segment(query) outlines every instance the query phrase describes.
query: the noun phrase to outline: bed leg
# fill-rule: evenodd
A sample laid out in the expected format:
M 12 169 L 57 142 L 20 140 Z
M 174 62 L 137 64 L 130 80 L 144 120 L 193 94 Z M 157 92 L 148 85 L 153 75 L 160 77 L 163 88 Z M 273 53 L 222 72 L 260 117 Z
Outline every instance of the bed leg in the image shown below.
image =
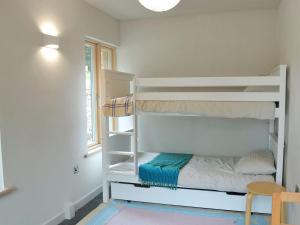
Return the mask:
M 109 199 L 109 182 L 105 181 L 103 183 L 103 201 L 104 203 L 108 203 Z

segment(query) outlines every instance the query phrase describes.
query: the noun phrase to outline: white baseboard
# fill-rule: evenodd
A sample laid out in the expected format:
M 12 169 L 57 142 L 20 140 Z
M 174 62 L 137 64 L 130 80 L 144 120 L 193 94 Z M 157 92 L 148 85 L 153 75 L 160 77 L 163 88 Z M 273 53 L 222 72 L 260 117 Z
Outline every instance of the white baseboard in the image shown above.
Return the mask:
M 103 190 L 102 186 L 100 186 L 96 188 L 89 193 L 84 196 L 78 200 L 74 202 L 74 204 L 76 211 L 81 208 L 93 199 L 98 195 L 103 192 Z
M 65 218 L 64 212 L 62 212 L 58 214 L 52 218 L 42 224 L 43 225 L 57 225 L 62 222 Z
M 102 186 L 99 186 L 87 194 L 82 197 L 78 200 L 74 202 L 74 204 L 76 211 L 81 208 L 94 198 L 101 193 L 102 193 Z M 63 209 L 62 212 L 58 214 L 52 218 L 42 224 L 43 225 L 57 225 L 63 221 L 64 219 L 65 221 L 65 215 Z

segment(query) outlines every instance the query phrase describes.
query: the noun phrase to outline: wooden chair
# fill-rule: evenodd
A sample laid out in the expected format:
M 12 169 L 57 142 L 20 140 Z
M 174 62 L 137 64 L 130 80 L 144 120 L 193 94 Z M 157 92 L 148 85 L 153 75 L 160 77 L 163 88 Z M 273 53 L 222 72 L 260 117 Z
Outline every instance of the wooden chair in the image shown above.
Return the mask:
M 285 219 L 283 215 L 284 215 L 283 210 L 284 212 L 284 203 L 300 203 L 300 193 L 292 193 L 286 192 L 282 192 L 280 193 L 275 193 L 273 194 L 272 213 L 272 220 L 271 218 L 272 224 L 270 225 L 289 225 L 284 223 L 283 223 Z

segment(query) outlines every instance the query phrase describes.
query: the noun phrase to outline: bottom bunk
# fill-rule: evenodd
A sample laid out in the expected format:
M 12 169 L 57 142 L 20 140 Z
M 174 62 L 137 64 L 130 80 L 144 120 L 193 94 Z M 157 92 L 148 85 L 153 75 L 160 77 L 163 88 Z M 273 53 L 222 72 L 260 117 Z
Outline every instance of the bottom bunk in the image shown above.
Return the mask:
M 165 204 L 217 209 L 239 211 L 244 211 L 246 202 L 246 185 L 252 182 L 261 181 L 275 182 L 273 175 L 276 171 L 274 164 L 274 158 L 271 151 L 259 151 L 248 154 L 243 157 L 207 157 L 194 155 L 184 167 L 180 171 L 178 178 L 178 184 L 176 189 L 174 189 L 144 185 L 146 183 L 140 181 L 139 177 L 129 173 L 127 174 L 123 172 L 129 169 L 133 164 L 130 160 L 114 165 L 113 170 L 108 175 L 108 181 L 111 182 L 111 195 L 113 199 L 117 199 Z M 271 197 L 257 197 L 254 203 L 253 211 L 261 213 L 271 213 Z M 158 153 L 140 153 L 138 159 L 139 165 L 143 165 L 156 157 Z
M 246 155 L 245 157 L 211 157 L 195 155 L 190 160 L 180 171 L 178 179 L 178 187 L 220 191 L 242 193 L 247 193 L 246 187 L 250 182 L 263 181 L 274 182 L 274 177 L 275 169 L 273 156 L 271 152 L 267 153 L 266 151 L 258 151 Z M 129 171 L 134 166 L 131 160 L 129 160 L 112 166 L 113 171 L 109 176 L 109 180 L 114 181 L 126 182 L 139 184 L 140 182 L 138 177 L 133 175 L 127 174 L 123 171 Z M 139 153 L 138 160 L 139 166 L 150 161 L 158 155 L 158 153 Z M 264 162 L 264 165 L 260 165 L 260 161 L 267 161 L 265 160 L 268 159 L 267 164 Z M 253 158 L 251 163 L 251 159 L 247 160 L 247 158 Z

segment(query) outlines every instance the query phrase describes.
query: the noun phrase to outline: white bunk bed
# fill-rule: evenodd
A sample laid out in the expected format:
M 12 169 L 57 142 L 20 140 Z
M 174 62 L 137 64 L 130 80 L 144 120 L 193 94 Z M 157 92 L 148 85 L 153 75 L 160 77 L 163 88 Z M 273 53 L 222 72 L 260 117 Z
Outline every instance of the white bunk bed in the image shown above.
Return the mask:
M 110 121 L 109 117 L 102 115 L 103 172 L 103 191 L 104 201 L 107 202 L 110 198 L 116 199 L 156 203 L 237 211 L 245 211 L 246 196 L 233 194 L 228 192 L 198 189 L 180 186 L 175 190 L 159 187 L 147 187 L 140 184 L 138 177 L 139 156 L 137 147 L 138 137 L 137 124 L 139 116 L 148 115 L 166 115 L 195 116 L 235 118 L 253 118 L 269 120 L 269 150 L 273 152 L 276 163 L 276 169 L 275 182 L 282 184 L 284 153 L 284 140 L 286 93 L 286 65 L 280 65 L 267 75 L 244 76 L 207 77 L 173 78 L 136 78 L 134 75 L 112 71 L 105 71 L 101 81 L 101 99 L 102 105 L 110 99 L 132 95 L 133 101 L 133 129 L 125 132 L 110 131 L 109 126 Z M 121 151 L 114 149 L 110 149 L 108 142 L 113 135 L 130 136 L 131 142 L 130 151 Z M 271 213 L 271 198 L 262 196 L 256 198 L 253 204 L 253 211 L 261 213 Z M 211 92 L 200 90 L 194 88 L 209 88 L 241 88 L 234 91 Z M 242 87 L 258 87 L 261 90 L 245 92 Z M 121 156 L 119 162 L 112 161 L 110 156 Z M 171 88 L 177 88 L 182 90 L 175 92 L 166 92 Z M 131 158 L 133 160 L 124 160 L 124 156 Z M 184 108 L 184 111 L 177 110 Z

